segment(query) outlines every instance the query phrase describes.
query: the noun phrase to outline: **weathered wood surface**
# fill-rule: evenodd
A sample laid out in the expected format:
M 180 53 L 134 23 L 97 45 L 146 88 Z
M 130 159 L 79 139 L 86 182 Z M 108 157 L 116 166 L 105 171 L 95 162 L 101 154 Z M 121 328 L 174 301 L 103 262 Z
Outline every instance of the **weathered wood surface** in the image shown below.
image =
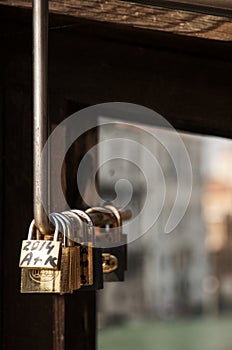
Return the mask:
M 50 0 L 50 12 L 58 14 L 64 14 L 67 16 L 103 22 L 118 24 L 127 26 L 171 33 L 182 35 L 217 40 L 232 41 L 232 19 L 226 17 L 209 15 L 205 14 L 186 11 L 176 10 L 135 3 L 116 0 L 64 0 Z M 31 0 L 0 0 L 0 4 L 29 8 L 31 7 Z
M 232 4 L 231 0 L 150 0 L 150 3 L 153 3 L 157 5 L 157 4 L 163 6 L 168 5 L 166 4 L 173 6 L 183 7 L 183 5 L 190 7 L 206 8 L 209 12 L 212 9 L 217 9 L 218 11 L 223 10 L 232 10 Z M 137 3 L 137 1 L 142 3 L 147 1 L 145 0 L 135 0 Z

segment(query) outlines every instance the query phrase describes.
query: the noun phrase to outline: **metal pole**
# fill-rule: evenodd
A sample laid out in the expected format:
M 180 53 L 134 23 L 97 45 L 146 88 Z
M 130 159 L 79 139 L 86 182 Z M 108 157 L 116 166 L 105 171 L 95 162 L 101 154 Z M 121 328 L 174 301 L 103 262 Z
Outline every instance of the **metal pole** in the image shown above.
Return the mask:
M 33 85 L 33 137 L 34 143 L 33 150 L 34 164 L 33 162 L 34 174 L 34 215 L 35 223 L 40 232 L 44 234 L 50 231 L 49 221 L 41 202 L 40 197 L 40 191 L 42 190 L 47 193 L 47 199 L 49 198 L 48 191 L 48 177 L 44 178 L 40 160 L 43 148 L 48 136 L 48 105 L 47 101 L 48 71 L 47 67 L 48 63 L 48 0 L 33 0 Z M 64 350 L 65 346 L 65 297 L 58 295 L 59 296 L 53 295 L 53 310 L 54 314 L 53 325 L 53 350 Z
M 34 159 L 34 217 L 37 228 L 39 229 L 41 233 L 49 233 L 49 221 L 42 205 L 40 198 L 40 188 L 48 194 L 48 178 L 43 178 L 43 174 L 40 162 L 41 153 L 48 136 L 48 116 L 47 93 L 47 85 L 48 80 L 47 76 L 48 54 L 48 0 L 33 0 L 33 118 L 34 124 L 33 128 L 34 134 L 34 147 L 33 151 Z

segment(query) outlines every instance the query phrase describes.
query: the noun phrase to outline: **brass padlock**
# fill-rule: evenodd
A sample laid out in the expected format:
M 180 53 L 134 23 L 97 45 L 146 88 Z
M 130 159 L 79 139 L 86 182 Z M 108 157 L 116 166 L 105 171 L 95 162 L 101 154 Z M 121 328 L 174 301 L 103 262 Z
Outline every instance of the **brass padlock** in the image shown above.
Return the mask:
M 71 271 L 72 290 L 76 290 L 80 289 L 81 285 L 81 260 L 80 255 L 81 247 L 79 243 L 78 242 L 78 236 L 75 234 L 77 233 L 76 224 L 77 220 L 79 225 L 77 225 L 80 230 L 80 223 L 82 226 L 82 221 L 75 214 L 70 211 L 67 211 L 62 213 L 69 221 L 71 225 L 69 225 L 68 248 L 69 246 L 70 252 L 70 259 Z
M 55 229 L 54 240 L 58 239 L 59 231 L 59 222 L 63 230 L 62 241 L 62 245 L 60 262 L 58 270 L 44 269 L 36 269 L 22 268 L 21 287 L 21 292 L 24 293 L 60 293 L 58 294 L 72 293 L 74 289 L 79 288 L 79 277 L 77 273 L 76 265 L 78 265 L 77 260 L 79 261 L 79 247 L 69 246 L 68 237 L 68 230 L 70 222 L 66 218 L 60 214 L 52 214 L 51 217 L 55 224 Z
M 55 215 L 57 219 L 58 219 L 62 226 L 63 234 L 63 240 L 62 255 L 64 255 L 64 260 L 65 266 L 61 266 L 61 289 L 60 294 L 69 293 L 73 293 L 73 291 L 79 289 L 80 287 L 80 247 L 74 245 L 74 241 L 71 238 L 72 222 L 70 218 L 64 213 L 60 214 L 56 213 Z M 64 275 L 62 274 L 64 270 Z M 61 256 L 61 262 L 62 258 Z
M 109 227 L 109 232 L 113 231 L 112 232 L 112 242 L 105 246 L 103 250 L 103 254 L 102 258 L 103 264 L 104 280 L 105 282 L 124 281 L 124 273 L 127 268 L 127 252 L 126 235 L 122 233 L 122 221 L 120 213 L 118 209 L 111 205 L 108 204 L 103 207 L 111 211 L 115 218 L 115 223 L 110 229 Z
M 82 222 L 82 240 L 80 244 L 80 248 L 81 268 L 81 286 L 88 286 L 93 285 L 93 247 L 92 242 L 89 242 L 89 236 L 88 238 L 89 232 L 89 221 L 88 223 L 89 217 L 83 211 L 79 210 L 72 210 L 72 213 L 76 214 L 77 216 L 81 218 Z
M 127 248 L 128 248 L 127 241 L 127 234 L 124 234 L 122 228 L 123 228 L 123 224 L 120 212 L 119 211 L 117 208 L 109 204 L 105 204 L 105 206 L 103 207 L 107 208 L 112 211 L 112 212 L 115 216 L 117 220 L 118 232 L 119 244 L 122 248 L 121 253 L 123 256 L 122 261 L 123 259 L 124 265 L 124 271 L 127 271 L 128 267 L 128 263 L 127 259 L 128 255 Z
M 68 244 L 70 251 L 70 256 L 71 274 L 71 284 L 70 288 L 74 291 L 80 289 L 81 285 L 80 280 L 81 267 L 80 266 L 80 246 L 76 245 L 75 246 L 71 240 L 67 241 L 69 242 Z M 70 244 L 71 242 L 71 246 Z
M 82 288 L 79 290 L 97 290 L 103 288 L 103 276 L 101 256 L 101 249 L 96 247 L 96 240 L 94 223 L 88 214 L 82 211 L 78 210 L 71 210 L 82 219 L 84 228 L 83 231 L 84 234 L 83 241 L 81 244 L 81 257 L 82 271 L 81 280 Z
M 43 268 L 45 267 L 39 269 L 30 267 L 23 267 L 24 263 L 24 259 L 21 254 L 20 264 L 21 268 L 21 293 L 56 293 L 60 292 L 60 276 L 61 278 L 60 269 L 60 265 L 64 265 L 64 261 L 58 261 L 56 269 L 52 268 Z M 55 230 L 54 237 L 53 241 L 44 241 L 47 242 L 58 242 L 59 229 L 58 228 L 58 223 L 59 222 L 55 221 Z M 33 234 L 35 234 L 35 225 L 33 220 L 30 226 L 28 238 L 33 238 Z M 27 266 L 31 266 L 30 262 Z M 47 264 L 44 265 L 47 267 Z

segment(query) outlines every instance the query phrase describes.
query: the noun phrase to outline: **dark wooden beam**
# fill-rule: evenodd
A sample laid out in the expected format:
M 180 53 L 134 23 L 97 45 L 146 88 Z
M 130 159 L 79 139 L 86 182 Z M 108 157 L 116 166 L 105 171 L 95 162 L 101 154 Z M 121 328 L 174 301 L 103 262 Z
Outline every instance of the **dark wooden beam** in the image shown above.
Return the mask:
M 50 12 L 67 16 L 95 21 L 125 25 L 129 27 L 146 29 L 154 31 L 159 31 L 181 35 L 208 39 L 228 41 L 232 41 L 232 20 L 226 17 L 209 15 L 201 13 L 164 8 L 148 5 L 124 1 L 114 0 L 107 1 L 105 0 L 77 0 L 68 0 L 64 2 L 63 0 L 50 1 Z M 31 8 L 31 0 L 0 0 L 0 4 L 27 8 Z
M 151 0 L 147 0 L 151 3 L 162 6 L 168 4 L 179 8 L 185 6 L 198 9 L 202 8 L 210 10 L 214 9 L 218 11 L 225 10 L 232 10 L 232 5 L 231 0 Z M 139 0 L 137 1 L 142 3 L 147 1 L 146 0 Z
M 139 3 L 148 4 L 156 6 L 167 7 L 175 9 L 181 9 L 193 11 L 202 12 L 210 14 L 222 15 L 223 16 L 232 14 L 232 5 L 231 0 L 132 0 L 137 3 Z M 128 0 L 124 0 L 122 1 L 126 1 Z

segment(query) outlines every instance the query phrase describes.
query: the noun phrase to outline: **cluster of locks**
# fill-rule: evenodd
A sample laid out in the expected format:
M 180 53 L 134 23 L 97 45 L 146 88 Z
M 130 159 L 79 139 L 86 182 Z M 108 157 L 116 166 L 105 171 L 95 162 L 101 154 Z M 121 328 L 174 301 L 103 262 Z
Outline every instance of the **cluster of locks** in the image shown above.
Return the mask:
M 33 219 L 30 226 L 27 240 L 23 240 L 19 265 L 21 269 L 21 293 L 57 293 L 61 294 L 70 293 L 77 290 L 95 290 L 103 288 L 103 281 L 123 281 L 126 268 L 126 258 L 127 254 L 126 235 L 122 233 L 122 222 L 121 215 L 118 209 L 110 205 L 102 207 L 93 207 L 85 211 L 79 210 L 72 210 L 59 213 L 54 213 L 50 214 L 50 220 L 54 227 L 54 233 L 42 235 L 36 227 Z M 98 218 L 97 223 L 94 222 L 94 218 Z

